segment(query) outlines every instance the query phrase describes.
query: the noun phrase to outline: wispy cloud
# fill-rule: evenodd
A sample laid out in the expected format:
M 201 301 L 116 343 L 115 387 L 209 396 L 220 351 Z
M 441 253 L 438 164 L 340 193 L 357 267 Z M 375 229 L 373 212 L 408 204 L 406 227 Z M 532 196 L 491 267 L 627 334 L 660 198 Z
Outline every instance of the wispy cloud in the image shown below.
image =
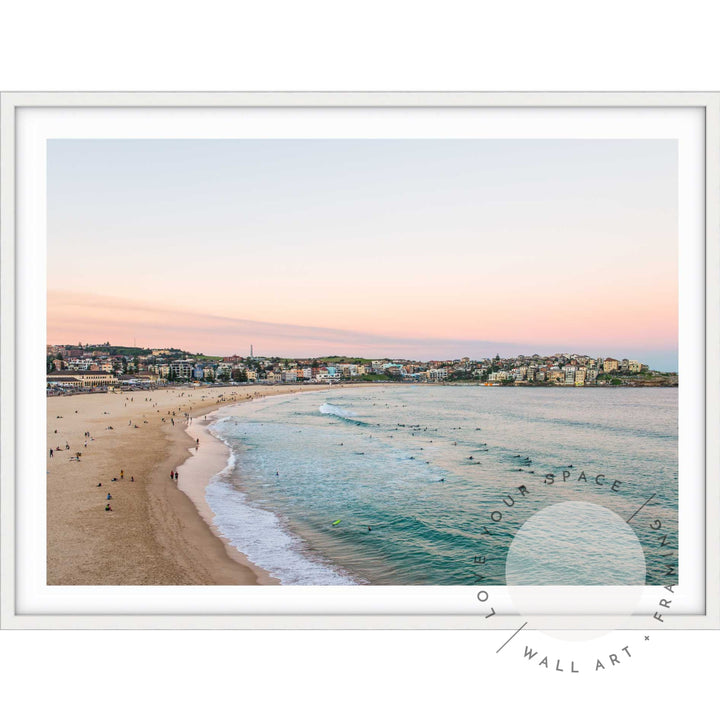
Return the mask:
M 78 292 L 48 291 L 48 342 L 111 342 L 117 344 L 135 343 L 147 347 L 174 347 L 210 354 L 247 354 L 252 343 L 257 355 L 290 356 L 354 355 L 368 357 L 401 357 L 422 360 L 456 358 L 466 356 L 475 358 L 537 353 L 572 352 L 636 357 L 661 369 L 675 369 L 677 361 L 674 349 L 633 347 L 573 348 L 525 343 L 496 342 L 489 339 L 421 337 L 397 337 L 332 328 L 265 322 L 206 313 L 109 296 Z
M 48 340 L 56 341 L 75 339 L 85 342 L 131 342 L 134 337 L 144 345 L 156 346 L 160 342 L 189 349 L 222 352 L 242 352 L 253 343 L 261 353 L 263 344 L 272 349 L 265 351 L 272 355 L 295 352 L 302 346 L 304 355 L 314 351 L 321 353 L 365 353 L 394 355 L 417 352 L 419 348 L 424 348 L 423 354 L 468 344 L 469 340 L 422 337 L 395 337 L 330 328 L 265 322 L 182 310 L 108 296 L 73 292 L 49 291 L 48 296 Z M 519 344 L 472 340 L 472 346 L 487 346 L 487 353 L 520 348 Z

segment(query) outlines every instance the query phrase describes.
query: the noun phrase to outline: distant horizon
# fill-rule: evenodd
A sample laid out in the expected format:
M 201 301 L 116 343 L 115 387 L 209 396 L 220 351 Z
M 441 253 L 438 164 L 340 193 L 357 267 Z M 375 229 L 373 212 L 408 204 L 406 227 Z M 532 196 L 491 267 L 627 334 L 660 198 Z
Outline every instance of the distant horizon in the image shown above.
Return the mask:
M 307 359 L 311 360 L 330 357 L 347 358 L 359 358 L 367 360 L 397 360 L 427 362 L 445 362 L 459 360 L 466 357 L 471 361 L 492 359 L 499 355 L 501 359 L 518 357 L 531 358 L 535 355 L 542 357 L 550 357 L 564 355 L 576 355 L 580 357 L 624 359 L 634 360 L 646 365 L 652 370 L 663 372 L 677 372 L 677 369 L 665 369 L 657 367 L 641 356 L 629 356 L 606 354 L 602 352 L 590 353 L 573 350 L 564 350 L 547 352 L 533 351 L 504 354 L 499 351 L 483 355 L 472 355 L 467 353 L 445 356 L 424 356 L 389 354 L 373 355 L 353 353 L 331 352 L 299 355 L 265 354 L 253 347 L 253 358 Z M 131 342 L 115 342 L 107 340 L 95 342 L 74 341 L 48 342 L 51 346 L 102 347 L 107 344 L 111 347 L 124 347 L 142 350 L 172 350 L 186 353 L 190 355 L 209 357 L 228 357 L 237 356 L 245 359 L 250 358 L 249 347 L 245 353 L 238 350 L 227 352 L 206 352 L 202 350 L 191 350 L 178 345 L 135 344 Z
M 303 357 L 327 355 L 434 358 L 554 353 L 558 347 L 581 347 L 590 355 L 635 358 L 660 370 L 675 371 L 678 365 L 678 153 L 675 140 L 423 139 L 113 140 L 61 139 L 47 141 L 48 343 L 69 335 L 103 343 L 108 339 L 152 338 L 158 344 L 209 349 L 228 356 L 236 347 L 262 346 L 264 356 Z

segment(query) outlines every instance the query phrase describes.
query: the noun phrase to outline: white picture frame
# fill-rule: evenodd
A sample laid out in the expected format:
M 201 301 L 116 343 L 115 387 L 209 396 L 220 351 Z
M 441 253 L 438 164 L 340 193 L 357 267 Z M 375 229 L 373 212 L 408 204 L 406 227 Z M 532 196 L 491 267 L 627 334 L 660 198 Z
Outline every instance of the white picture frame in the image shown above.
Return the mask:
M 0 624 L 4 628 L 314 628 L 408 628 L 513 630 L 526 621 L 535 629 L 647 628 L 710 629 L 720 627 L 720 379 L 720 93 L 399 93 L 5 93 L 0 96 L 2 215 L 2 416 L 2 493 L 0 500 L 2 531 Z M 690 281 L 704 286 L 703 320 L 693 340 L 692 359 L 703 375 L 695 378 L 701 391 L 694 402 L 693 439 L 704 449 L 696 467 L 696 527 L 704 526 L 692 554 L 698 568 L 695 607 L 664 613 L 662 628 L 652 608 L 664 597 L 659 589 L 646 598 L 641 613 L 539 612 L 521 616 L 508 604 L 503 611 L 489 614 L 481 593 L 492 588 L 473 587 L 455 611 L 421 610 L 401 599 L 392 606 L 393 588 L 373 588 L 379 603 L 391 603 L 381 612 L 348 611 L 343 603 L 344 588 L 299 589 L 298 594 L 320 608 L 315 612 L 282 611 L 282 596 L 267 599 L 281 603 L 270 612 L 238 612 L 226 607 L 209 613 L 184 610 L 171 598 L 173 592 L 196 601 L 195 588 L 166 589 L 122 588 L 123 595 L 136 595 L 127 613 L 111 603 L 103 606 L 94 588 L 59 589 L 52 602 L 44 606 L 40 595 L 31 598 L 23 580 L 29 571 L 27 548 L 38 543 L 22 513 L 40 502 L 43 496 L 26 492 L 39 477 L 25 470 L 30 425 L 43 422 L 25 392 L 37 368 L 28 358 L 24 335 L 45 333 L 37 321 L 44 302 L 44 288 L 26 281 L 23 273 L 31 258 L 25 249 L 42 237 L 44 225 L 43 191 L 32 168 L 42 165 L 42 143 L 55 132 L 73 132 L 77 138 L 99 124 L 101 114 L 119 116 L 121 125 L 131 116 L 139 133 L 143 114 L 161 113 L 164 120 L 187 109 L 197 115 L 177 130 L 182 138 L 205 118 L 251 109 L 303 113 L 335 110 L 368 114 L 375 109 L 389 110 L 398 136 L 413 125 L 413 113 L 465 110 L 461 133 L 466 132 L 474 111 L 492 111 L 512 122 L 513 113 L 583 111 L 586 121 L 603 125 L 602 111 L 626 109 L 642 124 L 643 111 L 660 118 L 685 109 L 700 113 L 704 171 L 695 190 L 694 207 L 704 207 L 691 218 L 703 232 L 704 267 Z M 56 125 L 34 120 L 57 111 Z M 217 125 L 220 134 L 228 133 L 232 118 Z M 613 136 L 624 131 L 618 124 Z M 224 597 L 232 605 L 238 598 Z

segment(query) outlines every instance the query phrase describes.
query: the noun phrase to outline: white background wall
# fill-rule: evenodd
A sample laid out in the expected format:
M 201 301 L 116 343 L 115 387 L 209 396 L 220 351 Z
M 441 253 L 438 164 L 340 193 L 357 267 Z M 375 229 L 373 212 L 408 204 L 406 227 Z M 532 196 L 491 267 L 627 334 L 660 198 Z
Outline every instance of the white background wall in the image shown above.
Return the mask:
M 611 0 L 585 7 L 576 2 L 376 2 L 199 2 L 131 0 L 115 4 L 68 0 L 61 3 L 28 1 L 3 4 L 0 28 L 0 90 L 720 90 L 715 3 L 688 1 L 681 3 Z M 717 710 L 720 633 L 654 633 L 635 658 L 601 676 L 561 674 L 522 664 L 516 654 L 495 655 L 498 636 L 468 632 L 101 632 L 11 632 L 0 636 L 0 709 L 9 716 L 135 717 L 341 717 L 345 718 L 432 717 L 606 717 L 710 715 Z

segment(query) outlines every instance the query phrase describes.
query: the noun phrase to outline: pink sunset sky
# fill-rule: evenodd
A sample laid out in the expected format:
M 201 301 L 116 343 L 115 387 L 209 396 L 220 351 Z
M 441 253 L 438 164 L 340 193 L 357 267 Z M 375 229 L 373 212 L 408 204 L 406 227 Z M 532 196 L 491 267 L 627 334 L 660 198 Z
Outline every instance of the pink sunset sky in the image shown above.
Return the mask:
M 170 346 L 210 354 L 248 354 L 251 342 L 257 355 L 306 356 L 335 354 L 426 359 L 562 351 L 639 359 L 659 369 L 677 369 L 677 149 L 674 140 L 55 140 L 48 143 L 48 343 L 106 342 L 154 347 Z

